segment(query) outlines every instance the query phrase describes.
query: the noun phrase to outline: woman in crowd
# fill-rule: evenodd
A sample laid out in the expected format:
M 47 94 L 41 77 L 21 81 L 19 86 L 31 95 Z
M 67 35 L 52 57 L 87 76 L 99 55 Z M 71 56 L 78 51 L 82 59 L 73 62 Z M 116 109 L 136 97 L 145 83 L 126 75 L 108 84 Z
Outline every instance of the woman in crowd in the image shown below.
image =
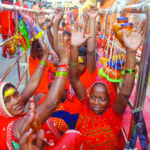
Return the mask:
M 109 150 L 116 150 L 121 148 L 119 141 L 119 135 L 121 127 L 123 114 L 126 108 L 130 96 L 133 88 L 135 76 L 136 52 L 141 44 L 143 39 L 144 31 L 144 23 L 141 24 L 140 28 L 138 28 L 138 23 L 135 23 L 134 27 L 130 35 L 128 37 L 125 31 L 123 33 L 123 42 L 126 49 L 126 59 L 125 74 L 123 80 L 122 86 L 119 93 L 116 96 L 115 92 L 114 87 L 110 82 L 105 79 L 101 79 L 94 82 L 87 91 L 80 80 L 78 72 L 78 65 L 70 65 L 69 78 L 76 95 L 82 103 L 82 111 L 79 115 L 78 121 L 77 122 L 76 129 L 80 131 L 83 135 L 84 139 L 84 149 L 87 150 L 95 149 L 100 150 L 108 149 Z M 72 48 L 70 59 L 70 63 L 77 64 L 78 62 L 78 50 L 81 45 L 85 42 L 85 37 L 83 36 L 83 32 L 81 33 L 77 25 L 75 28 L 75 32 L 72 32 L 71 42 Z
M 6 150 L 9 149 L 17 149 L 18 145 L 18 140 L 20 139 L 20 135 L 24 127 L 24 125 L 26 121 L 26 113 L 24 113 L 24 108 L 28 101 L 30 97 L 31 97 L 38 86 L 46 66 L 46 62 L 48 58 L 49 52 L 48 46 L 41 41 L 40 41 L 42 49 L 44 50 L 44 53 L 39 65 L 29 81 L 27 85 L 21 94 L 20 94 L 14 86 L 10 83 L 4 82 L 0 83 L 0 123 L 1 121 L 0 128 L 0 134 L 1 140 L 0 145 L 0 149 Z M 47 133 L 46 132 L 47 136 L 52 134 L 49 133 L 53 132 L 49 123 L 49 122 L 46 121 L 53 112 L 57 107 L 59 104 L 60 99 L 65 87 L 66 79 L 68 71 L 68 51 L 64 48 L 66 44 L 63 44 L 63 35 L 62 33 L 58 36 L 62 37 L 58 43 L 59 43 L 60 61 L 60 65 L 58 69 L 57 70 L 55 79 L 49 91 L 45 100 L 41 105 L 36 108 L 36 114 L 37 114 L 42 125 L 43 130 L 48 128 L 44 126 L 48 126 L 49 128 L 48 132 Z M 59 142 L 58 141 L 56 146 L 52 145 L 52 148 L 61 149 L 65 145 L 67 148 L 67 145 L 71 144 L 72 140 L 68 141 L 67 142 L 66 137 L 68 134 L 61 138 L 59 134 L 55 131 L 54 135 Z M 79 133 L 75 133 L 74 136 L 68 137 L 70 138 L 79 139 L 79 144 L 78 146 L 80 147 L 82 143 L 81 136 Z M 48 140 L 46 140 L 46 144 L 47 142 L 50 147 L 50 144 Z M 28 115 L 27 117 L 32 117 L 32 115 Z M 46 125 L 43 123 L 46 122 Z M 29 110 L 31 109 L 29 106 Z M 75 141 L 72 141 L 75 143 L 76 139 Z

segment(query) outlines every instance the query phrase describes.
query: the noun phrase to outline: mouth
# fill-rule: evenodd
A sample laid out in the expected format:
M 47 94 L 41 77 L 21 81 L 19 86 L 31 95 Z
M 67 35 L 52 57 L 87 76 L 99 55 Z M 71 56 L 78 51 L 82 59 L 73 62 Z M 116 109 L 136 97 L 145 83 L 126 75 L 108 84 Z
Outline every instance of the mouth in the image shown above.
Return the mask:
M 98 107 L 97 107 L 93 107 L 92 106 L 93 110 L 98 111 L 102 109 Z
M 22 103 L 20 103 L 20 104 L 16 106 L 15 110 L 18 111 L 24 110 L 22 109 L 24 108 Z

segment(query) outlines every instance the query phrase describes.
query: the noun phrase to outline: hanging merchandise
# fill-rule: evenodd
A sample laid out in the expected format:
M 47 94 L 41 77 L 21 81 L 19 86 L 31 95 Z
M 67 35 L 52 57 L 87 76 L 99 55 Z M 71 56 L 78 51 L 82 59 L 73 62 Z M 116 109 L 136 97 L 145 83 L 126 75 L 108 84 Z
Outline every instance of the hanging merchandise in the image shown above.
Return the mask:
M 22 18 L 23 20 L 26 24 L 28 28 L 29 33 L 29 37 L 30 41 L 33 41 L 39 39 L 41 36 L 42 38 L 44 34 L 42 30 L 38 25 L 34 23 L 32 19 L 30 17 L 23 13 L 19 13 L 19 14 Z
M 28 30 L 26 25 L 24 21 L 20 15 L 18 17 L 18 30 L 26 40 L 27 44 L 27 49 L 31 48 L 30 47 L 29 38 Z M 25 50 L 25 48 L 23 47 L 20 48 L 23 50 Z

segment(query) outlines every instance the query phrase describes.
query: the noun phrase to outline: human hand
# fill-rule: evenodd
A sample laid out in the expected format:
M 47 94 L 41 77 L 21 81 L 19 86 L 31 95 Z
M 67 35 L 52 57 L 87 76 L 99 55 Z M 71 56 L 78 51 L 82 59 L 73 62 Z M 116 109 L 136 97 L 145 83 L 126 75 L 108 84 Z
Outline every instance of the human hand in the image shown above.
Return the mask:
M 45 56 L 48 60 L 49 54 L 49 49 L 47 44 L 44 40 L 43 42 L 41 38 L 39 38 L 39 41 L 40 45 L 44 52 L 43 55 L 43 59 Z
M 40 28 L 42 28 L 42 27 L 45 23 L 46 21 L 45 14 L 43 13 L 39 14 L 38 17 L 37 22 Z
M 69 51 L 67 47 L 67 42 L 65 37 L 64 39 L 63 32 L 64 31 L 58 31 L 58 49 L 60 58 L 60 62 L 66 64 L 68 64 L 69 60 Z
M 72 31 L 71 40 L 71 44 L 72 46 L 76 46 L 79 47 L 87 41 L 91 36 L 90 35 L 86 35 L 84 38 L 84 29 L 78 24 L 77 24 L 73 27 Z
M 87 18 L 88 19 L 96 19 L 97 15 L 98 17 L 99 12 L 97 8 L 93 6 L 89 6 L 92 7 L 90 9 L 86 9 L 83 14 L 83 15 L 86 21 Z
M 55 12 L 55 16 L 53 20 L 53 24 L 57 24 L 62 20 L 64 13 L 65 12 L 61 9 L 56 9 Z
M 35 113 L 35 104 L 34 99 L 30 98 L 29 108 L 28 110 L 28 114 L 25 118 L 24 125 L 23 123 L 22 129 L 20 133 L 20 141 L 19 139 L 20 149 L 23 150 L 39 150 L 43 141 L 44 137 L 44 131 L 39 129 L 41 128 L 41 123 L 38 116 Z M 34 145 L 33 143 L 34 141 Z
M 46 26 L 47 29 L 51 29 L 52 25 L 53 25 L 53 21 L 54 17 L 51 19 L 47 19 L 48 22 Z
M 127 32 L 126 34 L 125 30 L 123 30 L 123 44 L 127 51 L 128 52 L 136 52 L 138 48 L 139 48 L 142 43 L 144 39 L 144 33 L 145 25 L 145 21 L 143 21 L 140 26 L 139 28 L 138 26 L 138 22 L 135 22 L 134 26 L 129 36 L 127 36 Z

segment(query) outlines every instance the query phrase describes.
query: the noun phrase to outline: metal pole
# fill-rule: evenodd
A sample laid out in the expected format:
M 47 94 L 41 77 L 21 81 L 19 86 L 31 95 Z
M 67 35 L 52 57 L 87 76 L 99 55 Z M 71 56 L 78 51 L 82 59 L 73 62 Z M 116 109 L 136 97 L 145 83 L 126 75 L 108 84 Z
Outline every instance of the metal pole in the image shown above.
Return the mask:
M 143 110 L 146 95 L 146 91 L 148 82 L 148 78 L 150 66 L 150 36 L 150 6 L 146 6 L 148 7 L 145 7 L 147 17 L 146 21 L 146 25 L 145 40 L 143 47 L 141 59 L 139 72 L 137 84 L 135 97 L 134 104 L 134 109 L 138 108 L 142 108 Z M 132 129 L 132 132 L 131 136 L 133 136 L 134 132 L 133 131 L 136 129 L 134 129 L 135 127 L 133 119 L 132 122 L 132 126 L 130 128 Z M 135 136 L 137 137 L 137 133 Z
M 53 13 L 54 13 L 54 10 L 47 10 L 49 9 L 45 10 L 39 11 L 26 8 L 21 7 L 14 5 L 0 4 L 0 11 L 1 9 L 4 10 L 11 10 L 22 11 L 35 13 L 40 14 L 38 13 L 43 13 L 43 12 L 48 14 Z
M 134 107 L 136 108 L 141 107 L 142 109 L 145 101 L 146 92 L 148 81 L 149 72 L 150 66 L 150 6 L 147 6 L 146 11 L 147 18 L 146 21 L 147 21 L 146 24 L 147 25 L 145 35 L 145 39 L 146 39 L 144 43 L 142 53 L 140 66 L 138 78 L 137 87 L 136 91 Z

